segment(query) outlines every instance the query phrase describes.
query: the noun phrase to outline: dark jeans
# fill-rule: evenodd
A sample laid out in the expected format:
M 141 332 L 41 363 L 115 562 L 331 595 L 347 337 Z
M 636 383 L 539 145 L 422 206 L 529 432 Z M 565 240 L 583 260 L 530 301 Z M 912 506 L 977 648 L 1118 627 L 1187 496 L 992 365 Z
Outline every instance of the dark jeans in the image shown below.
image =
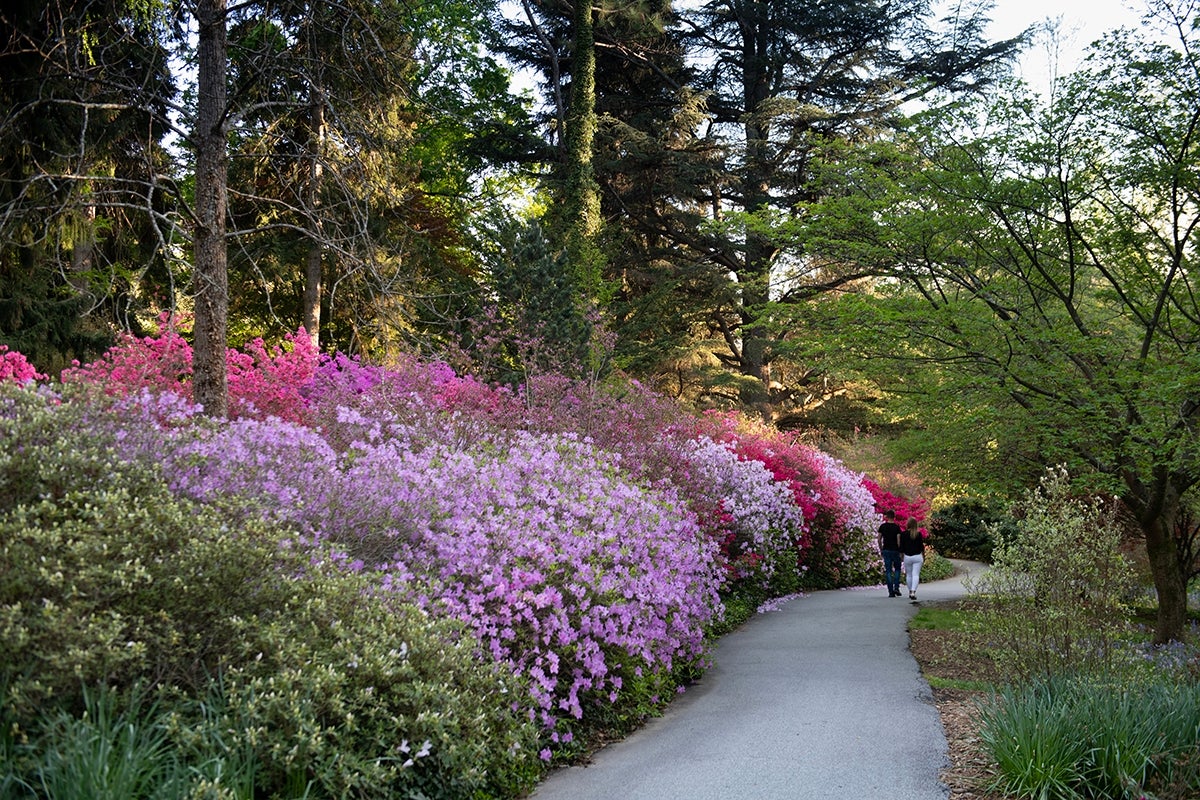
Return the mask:
M 890 596 L 900 594 L 900 589 L 901 567 L 903 560 L 903 556 L 900 550 L 881 550 L 885 572 L 885 580 Z

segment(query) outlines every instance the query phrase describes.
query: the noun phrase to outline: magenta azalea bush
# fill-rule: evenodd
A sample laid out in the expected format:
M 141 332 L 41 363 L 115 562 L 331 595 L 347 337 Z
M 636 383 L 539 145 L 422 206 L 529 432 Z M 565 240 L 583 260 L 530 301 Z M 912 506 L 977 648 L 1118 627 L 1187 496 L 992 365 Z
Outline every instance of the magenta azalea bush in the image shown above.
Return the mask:
M 341 354 L 321 355 L 301 332 L 274 348 L 258 340 L 228 354 L 231 420 L 209 420 L 191 402 L 191 348 L 168 324 L 158 337 L 126 337 L 100 360 L 64 371 L 63 403 L 95 403 L 88 425 L 120 458 L 159 468 L 172 495 L 221 510 L 229 518 L 281 526 L 294 534 L 291 546 L 309 548 L 345 571 L 373 575 L 381 594 L 464 626 L 479 644 L 479 656 L 519 676 L 529 694 L 511 702 L 544 728 L 548 742 L 566 744 L 592 712 L 635 699 L 650 678 L 703 662 L 706 633 L 723 614 L 723 601 L 744 590 L 762 599 L 765 592 L 878 583 L 882 574 L 874 542 L 881 511 L 904 503 L 818 449 L 733 414 L 697 416 L 632 381 L 593 384 L 556 375 L 535 375 L 517 391 L 490 386 L 441 364 L 406 357 L 378 367 Z
M 31 381 L 44 380 L 46 376 L 37 372 L 35 368 L 28 361 L 22 353 L 10 350 L 6 345 L 0 345 L 0 382 L 11 381 L 23 384 Z

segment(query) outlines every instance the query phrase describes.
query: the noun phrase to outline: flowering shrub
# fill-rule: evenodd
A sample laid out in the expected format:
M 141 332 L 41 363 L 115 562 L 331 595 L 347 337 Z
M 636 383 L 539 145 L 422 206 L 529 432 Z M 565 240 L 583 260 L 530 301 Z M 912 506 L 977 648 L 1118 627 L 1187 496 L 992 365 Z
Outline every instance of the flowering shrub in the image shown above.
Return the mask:
M 802 510 L 794 503 L 791 488 L 775 479 L 762 463 L 756 460 L 741 460 L 729 445 L 702 436 L 690 443 L 693 502 L 707 501 L 713 510 L 712 514 L 729 578 L 735 580 L 753 579 L 765 584 L 777 569 L 795 569 L 794 550 L 806 527 Z M 793 563 L 785 563 L 788 554 L 793 556 Z
M 18 383 L 24 383 L 37 380 L 45 380 L 47 376 L 38 372 L 22 353 L 11 350 L 5 345 L 0 345 L 0 382 L 9 381 L 14 381 Z
M 703 628 L 718 607 L 714 549 L 684 505 L 672 495 L 632 484 L 605 453 L 572 437 L 515 432 L 465 447 L 425 439 L 409 440 L 410 427 L 345 409 L 341 416 L 342 435 L 352 446 L 339 454 L 315 431 L 275 418 L 215 423 L 199 417 L 193 425 L 156 428 L 157 419 L 186 419 L 187 407 L 167 415 L 152 394 L 142 393 L 117 402 L 120 412 L 95 419 L 88 427 L 103 430 L 123 458 L 159 460 L 174 494 L 288 526 L 308 546 L 331 544 L 339 550 L 335 560 L 353 570 L 382 569 L 382 588 L 439 616 L 458 619 L 473 629 L 488 656 L 532 681 L 529 707 L 545 727 L 556 728 L 560 717 L 581 718 L 588 700 L 613 702 L 637 670 L 669 671 L 677 660 L 694 660 L 703 653 Z
M 874 535 L 881 520 L 874 508 L 874 499 L 862 482 L 862 476 L 849 470 L 840 462 L 825 453 L 800 443 L 794 435 L 769 429 L 764 425 L 731 414 L 714 417 L 721 430 L 720 435 L 744 458 L 761 462 L 776 478 L 790 487 L 794 501 L 803 511 L 806 523 L 799 554 L 804 584 L 815 589 L 874 583 L 881 568 Z
M 471 626 L 491 656 L 531 679 L 534 706 L 543 725 L 555 727 L 561 714 L 580 719 L 588 697 L 615 700 L 628 676 L 622 668 L 670 669 L 677 659 L 692 660 L 703 652 L 703 627 L 717 606 L 712 547 L 702 537 L 694 519 L 676 498 L 629 483 L 604 453 L 571 437 L 516 433 L 465 451 L 434 444 L 418 450 L 395 438 L 367 448 L 350 460 L 326 515 L 322 535 L 346 549 L 349 560 L 386 569 L 385 587 L 439 614 L 454 616 Z
M 830 512 L 837 522 L 830 527 L 823 552 L 828 556 L 826 569 L 834 576 L 837 584 L 842 586 L 863 585 L 876 582 L 882 570 L 882 564 L 876 541 L 880 517 L 876 512 L 874 498 L 864 484 L 862 475 L 846 468 L 843 463 L 816 449 L 808 451 L 814 465 L 819 465 L 830 498 L 836 498 L 836 511 Z
M 285 337 L 285 344 L 268 348 L 260 337 L 247 343 L 242 351 L 227 349 L 227 375 L 229 398 L 229 413 L 232 418 L 271 415 L 293 421 L 303 421 L 307 404 L 303 394 L 315 374 L 319 354 L 303 330 Z M 144 388 L 192 399 L 192 348 L 173 326 L 169 318 L 163 318 L 163 331 L 158 336 L 136 337 L 130 334 L 119 335 L 117 344 L 96 361 L 83 365 L 77 362 L 61 374 L 63 383 L 78 383 L 98 388 L 109 395 L 126 395 Z
M 126 395 L 142 389 L 148 389 L 176 394 L 187 399 L 191 398 L 192 348 L 173 327 L 167 324 L 159 336 L 136 337 L 127 333 L 118 334 L 117 344 L 108 350 L 100 359 L 85 365 L 73 361 L 74 366 L 63 371 L 61 377 L 63 384 L 77 383 L 96 388 L 109 395 Z
M 268 348 L 260 337 L 246 344 L 241 351 L 227 350 L 229 413 L 231 418 L 266 415 L 296 422 L 304 421 L 307 407 L 304 390 L 314 376 L 319 354 L 308 335 L 302 329 L 285 337 L 285 344 Z
M 895 513 L 897 523 L 903 527 L 909 518 L 915 518 L 920 522 L 925 522 L 930 505 L 926 499 L 920 498 L 914 501 L 894 494 L 880 487 L 877 482 L 863 475 L 861 481 L 874 498 L 875 508 L 880 514 L 890 510 Z M 922 534 L 927 536 L 927 531 L 922 527 Z
M 154 467 L 175 499 L 218 511 L 229 524 L 287 530 L 289 547 L 312 554 L 313 573 L 327 569 L 369 577 L 380 602 L 406 603 L 469 628 L 479 656 L 516 674 L 528 692 L 512 699 L 553 743 L 567 743 L 592 710 L 601 715 L 640 695 L 657 696 L 671 670 L 703 656 L 704 633 L 722 617 L 722 600 L 755 608 L 771 595 L 796 591 L 800 573 L 809 588 L 878 581 L 877 510 L 900 503 L 825 453 L 734 414 L 698 416 L 632 382 L 591 382 L 550 374 L 535 375 L 516 390 L 488 386 L 445 365 L 405 357 L 377 367 L 340 354 L 322 357 L 302 334 L 271 348 L 259 339 L 228 355 L 231 420 L 210 420 L 191 401 L 191 347 L 167 326 L 156 337 L 126 337 L 100 360 L 64 373 L 63 403 L 76 406 L 82 428 L 114 458 Z M 51 470 L 11 473 L 32 491 L 66 491 Z

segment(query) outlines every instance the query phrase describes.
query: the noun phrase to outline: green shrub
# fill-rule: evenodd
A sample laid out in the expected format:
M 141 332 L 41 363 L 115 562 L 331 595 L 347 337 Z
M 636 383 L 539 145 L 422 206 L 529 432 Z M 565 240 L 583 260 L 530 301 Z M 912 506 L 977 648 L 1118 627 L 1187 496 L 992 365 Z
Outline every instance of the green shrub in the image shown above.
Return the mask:
M 922 582 L 941 580 L 951 577 L 954 573 L 954 565 L 937 551 L 932 548 L 927 548 L 920 576 Z
M 1007 512 L 996 508 L 990 503 L 978 498 L 966 498 L 933 514 L 930 521 L 930 532 L 940 552 L 947 557 L 989 562 L 996 542 L 1013 539 L 1016 523 Z
M 1072 495 L 1066 473 L 1052 469 L 1038 490 L 1030 493 L 1018 507 L 1019 526 L 1013 539 L 999 542 L 993 554 L 992 568 L 966 582 L 977 600 L 978 613 L 972 617 L 975 628 L 1000 670 L 1017 680 L 1063 672 L 1110 673 L 1132 652 L 1123 642 L 1129 631 L 1128 610 L 1123 600 L 1133 572 L 1119 552 L 1121 531 L 1112 510 L 1096 499 Z
M 534 725 L 511 709 L 528 689 L 493 664 L 478 659 L 478 643 L 453 622 L 432 620 L 418 609 L 370 596 L 370 579 L 329 571 L 296 579 L 294 594 L 269 621 L 244 619 L 237 641 L 241 649 L 240 665 L 225 672 L 228 727 L 235 746 L 253 748 L 261 773 L 259 786 L 313 785 L 313 797 L 420 797 L 439 798 L 512 796 L 530 785 L 539 770 Z
M 152 467 L 119 461 L 81 425 L 41 412 L 33 402 L 20 415 L 0 406 L 0 434 L 23 443 L 0 456 L 0 698 L 0 755 L 7 765 L 0 789 L 91 769 L 98 756 L 79 744 L 106 742 L 93 698 L 104 696 L 106 719 L 137 719 L 136 690 L 155 698 L 154 720 L 129 730 L 156 736 L 166 729 L 171 752 L 194 778 L 177 796 L 242 797 L 248 775 L 258 797 L 497 797 L 514 795 L 539 773 L 534 724 L 511 709 L 528 690 L 479 654 L 480 646 L 455 623 L 433 620 L 419 610 L 371 593 L 376 577 L 342 571 L 326 552 L 285 544 L 287 532 L 247 520 L 249 515 L 206 507 L 172 496 Z M 143 738 L 122 744 L 152 752 L 159 761 L 158 741 Z M 128 796 L 172 797 L 163 777 L 157 790 Z M 53 769 L 40 757 L 61 754 Z M 6 393 L 0 404 L 19 402 Z

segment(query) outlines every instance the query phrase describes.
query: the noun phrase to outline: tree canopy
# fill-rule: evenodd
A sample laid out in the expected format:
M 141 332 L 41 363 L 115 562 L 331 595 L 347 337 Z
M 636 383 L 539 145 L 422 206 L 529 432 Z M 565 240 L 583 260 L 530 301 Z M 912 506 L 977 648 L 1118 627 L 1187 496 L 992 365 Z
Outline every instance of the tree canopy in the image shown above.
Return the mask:
M 929 114 L 895 142 L 886 168 L 871 179 L 874 196 L 860 192 L 808 208 L 810 226 L 821 231 L 821 252 L 831 260 L 851 261 L 880 277 L 859 292 L 847 294 L 837 305 L 841 345 L 917 412 L 930 458 L 967 465 L 975 474 L 1027 479 L 1046 464 L 1064 464 L 1091 490 L 1119 494 L 1145 541 L 1160 601 L 1157 638 L 1178 639 L 1186 620 L 1186 585 L 1193 566 L 1178 537 L 1180 519 L 1200 478 L 1197 412 L 1200 407 L 1200 311 L 1194 282 L 1200 243 L 1200 73 L 1192 19 L 1166 17 L 1179 37 L 1174 46 L 1126 31 L 1112 33 L 1094 48 L 1085 67 L 1045 103 L 1018 92 L 963 104 L 953 113 Z

